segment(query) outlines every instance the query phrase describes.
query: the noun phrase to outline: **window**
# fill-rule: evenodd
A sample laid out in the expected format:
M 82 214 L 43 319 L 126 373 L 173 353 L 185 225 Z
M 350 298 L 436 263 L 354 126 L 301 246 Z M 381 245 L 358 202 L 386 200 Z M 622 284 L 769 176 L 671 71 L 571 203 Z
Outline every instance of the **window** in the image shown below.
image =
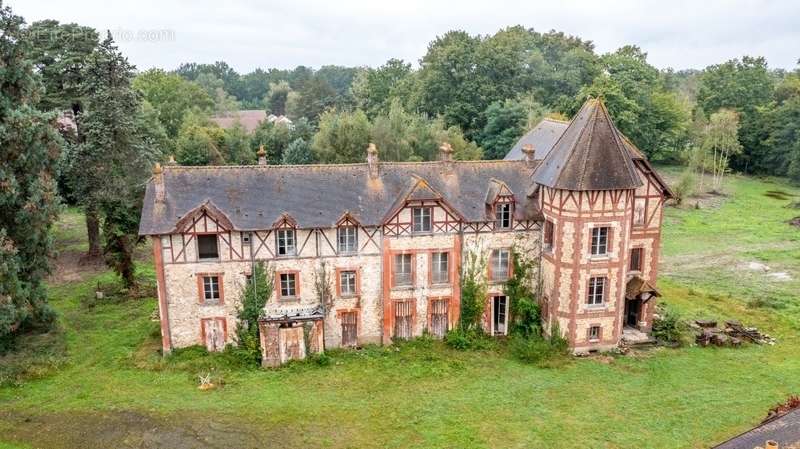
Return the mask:
M 630 256 L 630 262 L 629 271 L 642 271 L 642 262 L 643 248 L 632 248 Z
M 432 228 L 431 211 L 431 207 L 417 207 L 412 209 L 412 220 L 413 232 L 418 233 L 427 232 L 431 232 Z
M 221 299 L 220 286 L 220 280 L 219 276 L 202 276 L 202 294 L 203 304 L 219 304 Z
M 356 271 L 341 271 L 339 274 L 339 292 L 340 296 L 344 297 L 357 296 L 357 275 Z
M 492 251 L 490 265 L 490 280 L 497 281 L 502 281 L 508 279 L 510 272 L 510 251 L 507 249 L 497 249 Z
M 414 304 L 413 301 L 394 301 L 394 331 L 393 335 L 395 339 L 410 339 L 413 335 Z
M 602 305 L 604 302 L 604 297 L 606 281 L 606 277 L 591 277 L 589 281 L 589 286 L 587 302 L 588 305 L 595 306 Z
M 198 257 L 200 260 L 213 259 L 218 259 L 219 256 L 218 251 L 218 247 L 217 236 L 214 234 L 210 235 L 197 235 L 198 249 Z
M 355 226 L 343 226 L 338 228 L 338 251 L 341 253 L 356 253 L 358 248 L 357 229 Z
M 588 340 L 591 341 L 599 341 L 601 336 L 601 327 L 599 326 L 591 326 L 588 331 Z
M 277 247 L 277 252 L 278 256 L 292 256 L 296 254 L 295 233 L 294 229 L 280 229 L 276 231 Z
M 601 256 L 607 254 L 608 239 L 609 227 L 596 227 L 592 228 L 591 255 L 596 256 Z
M 242 243 L 245 245 L 249 245 L 251 242 L 252 233 L 250 232 L 246 232 L 242 233 Z
M 280 297 L 282 299 L 291 299 L 297 297 L 297 273 L 279 273 Z
M 438 298 L 429 300 L 429 314 L 430 318 L 429 327 L 430 333 L 434 336 L 441 338 L 445 336 L 449 328 L 448 312 L 449 306 L 449 299 L 445 298 Z
M 633 225 L 640 226 L 645 224 L 646 206 L 646 198 L 636 198 L 634 204 L 633 221 Z
M 553 245 L 554 229 L 554 225 L 552 221 L 546 220 L 544 224 L 543 243 L 543 249 L 546 251 L 552 251 Z
M 501 203 L 495 205 L 495 213 L 496 225 L 498 229 L 511 229 L 512 211 L 512 203 Z
M 449 271 L 449 258 L 448 260 L 449 253 L 445 252 L 436 252 L 431 254 L 431 284 L 447 284 L 450 282 Z
M 392 271 L 394 283 L 392 284 L 396 287 L 403 286 L 412 286 L 412 254 L 397 254 L 394 256 L 393 273 Z

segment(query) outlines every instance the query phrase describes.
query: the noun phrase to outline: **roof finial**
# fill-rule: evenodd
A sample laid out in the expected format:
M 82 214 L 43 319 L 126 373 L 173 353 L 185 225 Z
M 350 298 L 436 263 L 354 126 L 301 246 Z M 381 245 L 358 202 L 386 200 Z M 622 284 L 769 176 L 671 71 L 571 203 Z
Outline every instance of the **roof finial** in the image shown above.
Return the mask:
M 160 163 L 156 162 L 154 166 L 152 171 L 153 175 L 160 175 L 164 172 Z
M 267 165 L 266 155 L 266 151 L 263 144 L 260 144 L 259 149 L 257 153 L 258 159 L 258 165 Z
M 439 148 L 440 153 L 439 154 L 440 160 L 443 164 L 444 171 L 447 173 L 451 172 L 452 170 L 453 155 L 454 151 L 452 147 L 447 141 L 442 142 Z
M 532 166 L 535 159 L 535 149 L 533 144 L 528 143 L 523 145 L 521 150 L 524 155 L 526 163 L 529 167 Z

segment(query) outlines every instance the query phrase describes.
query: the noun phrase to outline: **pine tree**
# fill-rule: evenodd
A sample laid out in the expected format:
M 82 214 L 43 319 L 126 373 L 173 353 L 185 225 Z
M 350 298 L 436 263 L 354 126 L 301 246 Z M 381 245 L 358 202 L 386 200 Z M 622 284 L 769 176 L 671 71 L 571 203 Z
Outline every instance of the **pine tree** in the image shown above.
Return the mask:
M 37 104 L 40 86 L 26 57 L 29 45 L 22 18 L 14 15 L 11 9 L 0 4 L 0 77 L 0 182 L 0 353 L 9 348 L 15 336 L 24 331 L 48 329 L 56 316 L 47 303 L 42 281 L 48 270 L 48 261 L 52 251 L 51 226 L 57 217 L 58 203 L 54 174 L 60 150 L 61 140 L 55 128 L 55 115 L 40 112 L 32 105 Z

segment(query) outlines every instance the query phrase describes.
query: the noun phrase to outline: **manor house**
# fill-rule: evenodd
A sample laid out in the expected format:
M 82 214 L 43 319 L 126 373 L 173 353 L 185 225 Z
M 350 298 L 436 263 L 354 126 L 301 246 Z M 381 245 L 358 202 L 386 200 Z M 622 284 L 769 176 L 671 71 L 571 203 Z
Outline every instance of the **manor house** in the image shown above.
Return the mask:
M 663 205 L 672 193 L 643 155 L 615 126 L 601 100 L 589 99 L 570 122 L 542 121 L 503 161 L 456 161 L 448 144 L 442 145 L 438 162 L 380 162 L 376 147 L 366 148 L 366 163 L 334 165 L 268 166 L 262 152 L 258 166 L 157 166 L 147 187 L 139 235 L 151 237 L 156 268 L 163 351 L 199 344 L 216 351 L 235 341 L 236 315 L 241 295 L 257 263 L 264 262 L 269 268 L 275 286 L 259 321 L 264 366 L 273 366 L 326 348 L 381 344 L 429 333 L 440 338 L 459 322 L 462 278 L 467 271 L 488 283 L 482 327 L 491 335 L 506 336 L 512 323 L 511 302 L 503 287 L 513 272 L 515 254 L 535 262 L 532 285 L 540 300 L 545 330 L 556 322 L 576 353 L 607 349 L 618 345 L 623 338 L 641 338 L 650 330 L 655 304 Z

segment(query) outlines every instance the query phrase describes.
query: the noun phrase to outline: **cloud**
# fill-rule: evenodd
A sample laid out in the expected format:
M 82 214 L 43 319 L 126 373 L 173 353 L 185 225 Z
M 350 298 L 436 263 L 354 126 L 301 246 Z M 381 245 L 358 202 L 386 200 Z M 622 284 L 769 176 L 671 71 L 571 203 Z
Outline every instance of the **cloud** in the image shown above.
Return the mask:
M 323 1 L 319 0 L 275 1 L 229 0 L 225 2 L 205 0 L 193 1 L 144 0 L 113 4 L 98 0 L 78 0 L 66 3 L 41 0 L 26 0 L 13 8 L 30 22 L 47 18 L 125 32 L 118 44 L 132 62 L 142 69 L 155 66 L 172 69 L 182 62 L 211 62 L 222 59 L 243 73 L 258 67 L 292 67 L 302 64 L 317 67 L 326 64 L 378 66 L 393 56 L 417 63 L 432 39 L 450 29 L 462 29 L 474 34 L 490 34 L 505 26 L 520 24 L 543 31 L 556 29 L 594 41 L 598 52 L 612 51 L 625 44 L 639 44 L 657 67 L 700 68 L 746 54 L 765 56 L 772 67 L 794 68 L 800 53 L 800 28 L 794 23 L 800 15 L 800 1 L 717 0 L 703 1 L 529 1 L 525 2 L 464 0 L 457 2 L 406 0 L 389 2 L 358 0 Z M 169 32 L 160 36 L 159 29 Z

